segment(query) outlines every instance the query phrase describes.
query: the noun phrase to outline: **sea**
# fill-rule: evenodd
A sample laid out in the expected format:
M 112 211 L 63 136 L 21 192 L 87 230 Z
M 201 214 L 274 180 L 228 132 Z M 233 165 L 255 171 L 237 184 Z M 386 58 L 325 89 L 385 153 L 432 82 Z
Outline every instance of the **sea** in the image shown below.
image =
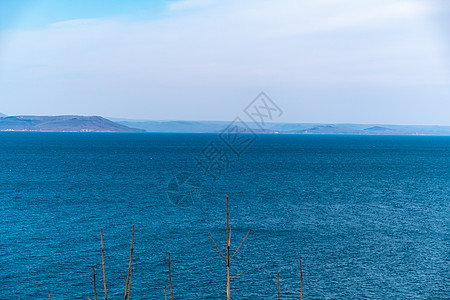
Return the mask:
M 174 299 L 226 299 L 226 262 L 213 244 L 210 233 L 221 252 L 226 256 L 226 196 L 228 192 L 231 238 L 230 253 L 234 253 L 250 229 L 251 231 L 230 263 L 231 278 L 231 299 L 277 299 L 277 273 L 279 277 L 280 299 L 300 299 L 301 286 L 303 299 L 450 299 L 450 137 L 244 134 L 107 133 L 0 132 L 0 299 L 47 299 L 50 291 L 52 299 L 95 299 L 92 269 L 95 269 L 97 299 L 105 299 L 102 265 L 101 230 L 103 234 L 105 273 L 108 299 L 122 299 L 124 295 L 131 250 L 132 226 L 135 225 L 130 299 L 165 299 L 165 286 L 170 297 L 168 252 L 171 259 L 171 280 Z

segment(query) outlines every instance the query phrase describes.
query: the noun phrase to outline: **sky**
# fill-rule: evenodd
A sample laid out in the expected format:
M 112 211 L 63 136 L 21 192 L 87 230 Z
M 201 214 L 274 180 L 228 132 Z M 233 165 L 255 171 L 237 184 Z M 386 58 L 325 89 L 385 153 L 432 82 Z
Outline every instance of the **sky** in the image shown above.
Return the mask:
M 243 115 L 243 110 L 262 90 L 284 111 L 278 122 L 450 125 L 450 3 L 443 0 L 277 0 L 226 0 L 133 1 L 55 0 L 0 0 L 0 112 L 9 115 L 52 115 L 73 114 L 147 120 L 215 120 L 228 121 Z

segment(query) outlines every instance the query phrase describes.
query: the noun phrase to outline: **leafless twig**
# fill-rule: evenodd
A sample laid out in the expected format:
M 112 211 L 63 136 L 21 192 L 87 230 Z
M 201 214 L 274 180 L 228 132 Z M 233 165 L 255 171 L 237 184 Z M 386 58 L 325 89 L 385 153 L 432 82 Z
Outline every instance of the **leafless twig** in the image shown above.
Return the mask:
M 225 261 L 226 262 L 227 260 L 218 247 L 213 238 L 211 234 L 209 232 L 209 235 L 215 246 L 219 253 Z
M 170 252 L 168 254 L 168 259 L 169 275 L 169 279 L 170 289 L 171 295 L 171 299 L 174 300 L 173 293 L 172 285 L 171 276 L 171 267 Z
M 240 276 L 246 272 L 244 271 L 240 273 L 239 274 L 232 277 L 230 278 L 233 279 L 234 279 Z
M 128 295 L 127 293 L 128 300 L 130 299 L 130 296 L 131 284 L 133 272 L 133 268 L 131 268 L 130 277 L 129 283 L 128 286 Z
M 277 274 L 277 286 L 278 300 L 280 300 L 280 294 L 279 279 L 279 274 Z
M 303 290 L 303 280 L 302 267 L 301 256 L 299 256 L 300 271 L 301 287 L 300 296 L 300 300 L 302 300 Z
M 94 292 L 95 300 L 99 300 L 97 299 L 96 284 L 96 280 L 95 267 L 93 267 L 93 280 Z
M 234 253 L 230 259 L 231 262 L 231 259 L 235 256 L 239 249 L 243 244 L 251 231 L 251 228 L 247 233 L 246 235 L 239 246 Z
M 105 300 L 108 300 L 107 291 L 106 283 L 105 268 L 104 254 L 103 237 L 103 229 L 101 229 L 101 244 L 102 256 L 102 260 L 103 278 L 104 288 L 105 296 Z
M 248 231 L 248 232 L 238 247 L 230 258 L 231 235 L 232 227 L 229 223 L 229 215 L 228 196 L 228 192 L 226 195 L 226 227 L 226 256 L 221 252 L 214 239 L 210 233 L 209 235 L 214 245 L 223 259 L 224 259 L 227 265 L 227 286 L 226 284 L 227 292 L 227 300 L 230 300 L 231 296 L 230 280 L 238 277 L 244 273 L 244 272 L 232 277 L 230 275 L 230 263 L 233 258 L 236 254 L 245 241 L 249 234 L 251 230 Z
M 130 274 L 132 261 L 133 252 L 134 248 L 133 249 L 134 241 L 134 225 L 132 225 L 132 239 L 131 244 L 130 257 L 128 270 L 126 282 L 125 289 L 124 300 L 126 300 L 128 296 L 127 294 L 129 289 L 128 288 L 130 278 Z

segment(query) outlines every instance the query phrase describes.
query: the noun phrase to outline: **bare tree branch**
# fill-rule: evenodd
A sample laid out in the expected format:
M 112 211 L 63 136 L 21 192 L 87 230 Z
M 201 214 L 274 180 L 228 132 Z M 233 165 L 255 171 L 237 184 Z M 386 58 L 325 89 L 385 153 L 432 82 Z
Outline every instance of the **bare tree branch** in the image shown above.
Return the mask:
M 218 247 L 213 238 L 211 234 L 209 232 L 209 235 L 215 246 L 218 251 L 222 257 L 225 261 L 226 263 L 227 261 L 227 260 Z
M 102 259 L 103 277 L 104 288 L 105 296 L 105 300 L 108 300 L 106 284 L 105 268 L 104 255 L 103 237 L 103 229 L 101 229 L 101 241 Z
M 245 273 L 245 271 L 233 277 L 230 276 L 230 263 L 231 261 L 247 238 L 251 230 L 248 231 L 248 232 L 240 244 L 231 257 L 230 256 L 230 250 L 232 231 L 232 226 L 230 226 L 229 217 L 229 205 L 228 192 L 226 195 L 226 256 L 221 252 L 210 232 L 209 235 L 216 248 L 226 263 L 227 267 L 227 283 L 226 281 L 227 300 L 231 300 L 231 279 L 236 278 Z
M 133 268 L 131 268 L 130 277 L 130 279 L 128 287 L 128 295 L 127 293 L 128 300 L 130 299 L 130 296 L 131 284 L 133 272 Z
M 98 300 L 97 297 L 96 284 L 96 280 L 95 267 L 93 267 L 93 278 L 94 292 L 95 300 Z
M 128 270 L 126 282 L 125 288 L 124 299 L 125 300 L 127 299 L 128 287 L 129 283 L 130 275 L 132 260 L 133 253 L 134 247 L 133 249 L 134 241 L 134 225 L 132 225 L 132 239 L 131 244 L 130 257 Z
M 277 274 L 277 288 L 278 296 L 278 300 L 280 300 L 280 294 L 279 279 L 279 274 Z
M 234 279 L 245 273 L 245 271 L 242 272 L 235 276 L 231 277 L 231 279 Z
M 300 271 L 301 287 L 300 296 L 300 300 L 302 300 L 303 290 L 303 280 L 302 267 L 301 256 L 299 256 Z
M 231 246 L 231 236 L 232 226 L 231 225 L 229 231 L 229 235 L 228 242 L 229 240 L 228 246 Z
M 239 249 L 243 244 L 251 231 L 251 229 L 250 229 L 242 241 L 239 246 L 234 253 L 230 259 L 230 261 L 231 261 L 238 251 Z
M 168 258 L 169 274 L 169 279 L 170 289 L 171 295 L 171 299 L 174 300 L 172 287 L 171 274 L 171 267 L 170 252 L 168 254 Z

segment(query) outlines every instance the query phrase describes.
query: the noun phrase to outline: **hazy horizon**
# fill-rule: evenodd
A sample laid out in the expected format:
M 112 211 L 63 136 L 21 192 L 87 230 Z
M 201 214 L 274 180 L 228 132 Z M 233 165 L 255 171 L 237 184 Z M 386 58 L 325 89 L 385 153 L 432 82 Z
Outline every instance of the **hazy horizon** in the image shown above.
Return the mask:
M 226 124 L 231 122 L 233 120 L 207 120 L 185 119 L 136 119 L 128 118 L 112 117 L 101 115 L 76 115 L 72 114 L 56 115 L 58 114 L 52 115 L 48 114 L 44 115 L 31 115 L 33 114 L 25 115 L 21 114 L 15 115 L 9 115 L 3 114 L 8 117 L 25 116 L 53 116 L 51 117 L 60 116 L 88 116 L 86 117 L 95 116 L 99 116 L 112 121 L 117 122 L 213 122 L 224 123 Z M 365 123 L 343 122 L 294 122 L 275 121 L 266 123 L 270 124 L 300 124 L 323 125 L 352 125 L 387 126 L 433 126 L 450 127 L 450 125 L 426 124 L 403 124 L 381 123 Z M 252 121 L 245 120 L 246 123 L 252 123 Z M 0 117 L 2 117 L 2 112 L 0 112 Z

